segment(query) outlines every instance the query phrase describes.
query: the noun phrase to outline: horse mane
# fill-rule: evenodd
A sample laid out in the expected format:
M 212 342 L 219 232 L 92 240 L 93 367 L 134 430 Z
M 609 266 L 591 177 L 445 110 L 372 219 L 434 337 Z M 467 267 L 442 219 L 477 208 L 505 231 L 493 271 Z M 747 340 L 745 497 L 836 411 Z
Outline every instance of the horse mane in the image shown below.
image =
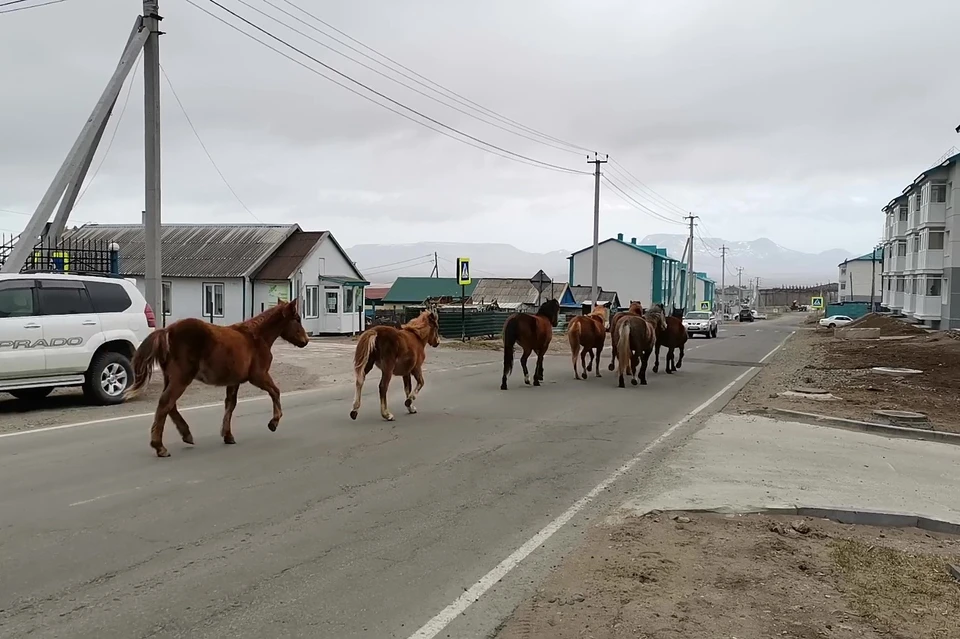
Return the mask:
M 551 318 L 554 313 L 554 309 L 559 314 L 560 305 L 558 300 L 554 299 L 551 299 L 541 304 L 536 313 L 536 314 L 544 317 Z
M 434 310 L 426 309 L 413 319 L 401 325 L 400 329 L 409 331 L 414 333 L 420 338 L 425 340 L 430 330 L 428 319 L 430 315 L 434 315 Z
M 597 305 L 594 310 L 590 312 L 587 316 L 600 317 L 603 319 L 606 319 L 608 314 L 608 310 L 606 306 Z
M 263 326 L 273 323 L 278 317 L 282 317 L 282 314 L 287 302 L 280 302 L 274 306 L 239 324 L 253 333 L 258 333 Z

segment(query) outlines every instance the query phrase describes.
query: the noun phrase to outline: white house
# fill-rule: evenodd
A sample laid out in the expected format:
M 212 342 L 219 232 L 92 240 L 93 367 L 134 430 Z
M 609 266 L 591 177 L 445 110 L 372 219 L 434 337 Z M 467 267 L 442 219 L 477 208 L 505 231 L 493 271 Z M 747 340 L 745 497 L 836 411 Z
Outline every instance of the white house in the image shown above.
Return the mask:
M 309 334 L 348 334 L 363 330 L 362 299 L 365 280 L 329 232 L 303 232 L 298 225 L 238 224 L 164 224 L 161 231 L 162 275 L 162 309 L 157 315 L 162 326 L 186 317 L 199 317 L 219 325 L 227 325 L 249 319 L 280 300 L 288 300 L 302 291 L 301 310 L 305 328 Z M 85 241 L 116 242 L 120 247 L 120 274 L 137 280 L 138 288 L 143 291 L 145 245 L 143 225 L 88 224 L 65 232 L 64 241 L 81 243 Z
M 875 302 L 881 302 L 882 289 L 883 250 L 882 248 L 855 258 L 846 260 L 838 265 L 839 271 L 839 287 L 838 302 L 870 302 L 872 295 Z

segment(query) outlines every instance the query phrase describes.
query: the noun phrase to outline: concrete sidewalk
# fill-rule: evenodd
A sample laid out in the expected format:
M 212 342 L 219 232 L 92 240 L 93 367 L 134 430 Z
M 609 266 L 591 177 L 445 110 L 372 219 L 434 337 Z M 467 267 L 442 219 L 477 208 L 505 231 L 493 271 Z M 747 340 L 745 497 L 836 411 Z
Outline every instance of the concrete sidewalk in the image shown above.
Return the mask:
M 741 509 L 796 506 L 868 510 L 916 514 L 960 524 L 960 447 L 936 443 L 893 438 L 759 417 L 719 413 L 710 418 L 704 428 L 668 457 L 654 482 L 638 486 L 636 497 L 625 503 L 620 514 L 634 514 L 656 509 L 732 508 Z

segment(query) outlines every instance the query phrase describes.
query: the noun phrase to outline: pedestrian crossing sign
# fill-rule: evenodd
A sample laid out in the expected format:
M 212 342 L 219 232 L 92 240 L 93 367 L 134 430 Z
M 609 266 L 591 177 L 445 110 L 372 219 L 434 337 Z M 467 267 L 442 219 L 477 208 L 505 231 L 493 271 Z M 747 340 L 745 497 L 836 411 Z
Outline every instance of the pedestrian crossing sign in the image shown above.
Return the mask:
M 470 259 L 466 257 L 457 258 L 457 264 L 458 284 L 462 286 L 466 286 L 472 283 L 470 272 Z
M 817 309 L 823 309 L 823 297 L 812 297 L 811 302 L 811 307 Z
M 703 311 L 710 311 L 711 309 L 711 302 L 709 301 L 704 301 L 700 302 L 700 310 Z

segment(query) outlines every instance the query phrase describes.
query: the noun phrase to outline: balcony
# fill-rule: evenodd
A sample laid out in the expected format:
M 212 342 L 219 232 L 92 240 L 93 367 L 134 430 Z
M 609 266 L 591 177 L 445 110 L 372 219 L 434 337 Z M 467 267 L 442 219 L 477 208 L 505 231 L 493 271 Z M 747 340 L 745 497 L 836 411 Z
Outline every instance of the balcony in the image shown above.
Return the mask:
M 916 269 L 920 270 L 933 270 L 942 271 L 944 264 L 944 259 L 943 250 L 926 249 L 921 251 L 916 255 L 918 256 Z
M 945 225 L 946 211 L 946 204 L 933 202 L 921 206 L 917 220 L 917 226 L 922 227 L 932 226 L 933 227 L 941 227 Z
M 890 272 L 898 273 L 902 273 L 906 268 L 906 256 L 894 256 L 891 260 L 891 265 Z
M 906 294 L 904 292 L 894 291 L 892 295 L 892 299 L 888 305 L 891 309 L 901 310 L 904 308 Z
M 909 293 L 905 293 L 903 298 L 903 302 L 902 309 L 903 313 L 912 315 L 915 311 L 916 307 L 916 295 Z
M 893 233 L 893 239 L 898 238 L 905 238 L 907 234 L 909 221 L 899 221 L 899 220 L 894 223 L 892 231 Z
M 914 316 L 919 319 L 930 320 L 938 320 L 941 318 L 942 306 L 942 300 L 940 295 L 934 296 L 925 296 L 918 295 L 916 298 L 916 307 L 914 312 Z
M 911 252 L 907 254 L 905 264 L 905 270 L 910 271 L 918 269 L 918 260 L 919 252 Z

